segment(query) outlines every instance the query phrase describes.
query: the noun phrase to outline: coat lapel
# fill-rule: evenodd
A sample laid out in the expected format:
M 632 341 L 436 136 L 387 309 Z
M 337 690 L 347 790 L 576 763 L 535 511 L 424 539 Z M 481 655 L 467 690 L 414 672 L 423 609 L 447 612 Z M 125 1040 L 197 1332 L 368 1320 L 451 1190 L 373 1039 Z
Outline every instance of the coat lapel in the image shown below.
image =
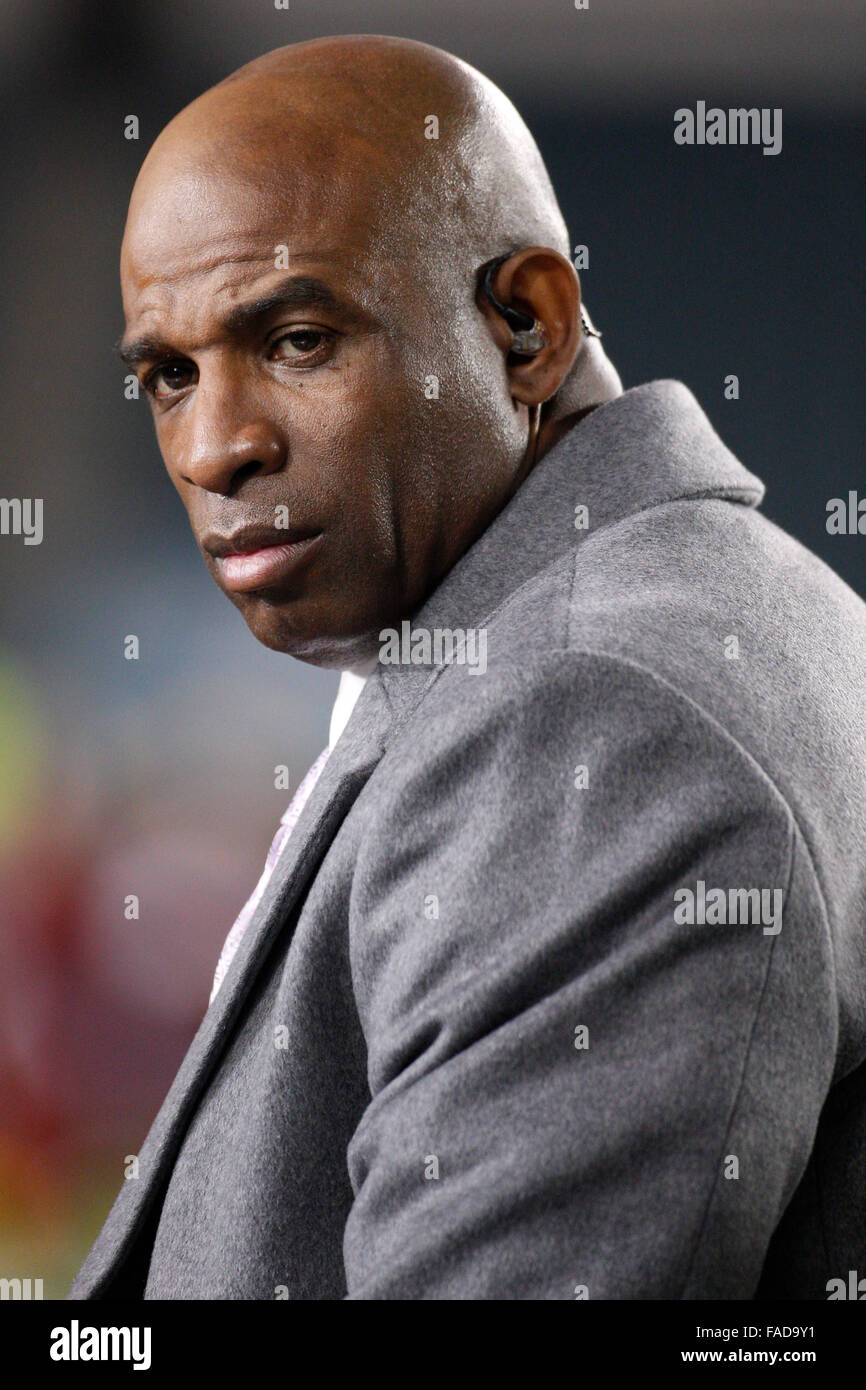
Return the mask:
M 128 1254 L 168 1175 L 191 1116 L 227 1042 L 244 1001 L 273 940 L 288 919 L 318 867 L 347 812 L 382 755 L 391 718 L 379 675 L 373 674 L 365 685 L 349 722 L 331 754 L 274 869 L 272 877 L 241 942 L 216 998 L 208 1009 L 138 1155 L 138 1178 L 126 1180 L 69 1293 L 71 1299 L 111 1297 L 111 1284 Z

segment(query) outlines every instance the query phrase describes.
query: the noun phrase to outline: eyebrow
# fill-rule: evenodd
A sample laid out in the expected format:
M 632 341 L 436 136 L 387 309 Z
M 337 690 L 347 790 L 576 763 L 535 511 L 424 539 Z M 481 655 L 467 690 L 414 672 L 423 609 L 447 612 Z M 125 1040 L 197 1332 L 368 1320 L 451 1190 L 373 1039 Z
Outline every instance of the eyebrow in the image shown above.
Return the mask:
M 293 276 L 281 282 L 269 293 L 254 300 L 236 305 L 227 312 L 223 320 L 223 326 L 230 331 L 237 332 L 247 328 L 276 309 L 290 307 L 310 307 L 334 311 L 342 307 L 334 292 L 322 281 L 308 276 Z M 146 335 L 128 342 L 118 341 L 117 350 L 122 362 L 133 367 L 145 362 L 177 353 L 166 340 L 156 335 Z

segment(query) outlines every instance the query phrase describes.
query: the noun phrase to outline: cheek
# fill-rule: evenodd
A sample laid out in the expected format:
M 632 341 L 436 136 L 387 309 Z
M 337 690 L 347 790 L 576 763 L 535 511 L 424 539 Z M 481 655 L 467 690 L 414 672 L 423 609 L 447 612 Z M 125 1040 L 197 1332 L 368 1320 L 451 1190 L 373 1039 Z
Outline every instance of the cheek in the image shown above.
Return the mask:
M 162 461 L 169 479 L 179 496 L 191 518 L 195 495 L 199 490 L 183 477 L 182 461 L 184 457 L 178 431 L 167 424 L 155 420 L 155 430 L 156 440 Z
M 418 408 L 402 379 L 395 373 L 352 366 L 329 371 L 327 381 L 320 380 L 296 389 L 288 410 L 285 399 L 273 402 L 281 411 L 282 427 L 289 442 L 289 487 L 314 503 L 317 516 L 327 517 L 345 533 L 354 534 L 359 544 L 368 546 L 378 537 L 377 549 L 386 544 L 392 530 L 396 478 L 405 470 L 405 445 L 408 412 Z

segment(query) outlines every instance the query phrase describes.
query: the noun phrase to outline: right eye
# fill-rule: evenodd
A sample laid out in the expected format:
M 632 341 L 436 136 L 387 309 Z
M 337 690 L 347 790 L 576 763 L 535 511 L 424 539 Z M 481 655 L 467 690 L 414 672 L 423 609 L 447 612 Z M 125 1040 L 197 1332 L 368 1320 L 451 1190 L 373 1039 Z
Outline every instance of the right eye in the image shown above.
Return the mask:
M 145 388 L 155 399 L 165 399 L 188 387 L 195 378 L 195 368 L 189 363 L 179 360 L 164 363 L 152 370 L 144 381 Z

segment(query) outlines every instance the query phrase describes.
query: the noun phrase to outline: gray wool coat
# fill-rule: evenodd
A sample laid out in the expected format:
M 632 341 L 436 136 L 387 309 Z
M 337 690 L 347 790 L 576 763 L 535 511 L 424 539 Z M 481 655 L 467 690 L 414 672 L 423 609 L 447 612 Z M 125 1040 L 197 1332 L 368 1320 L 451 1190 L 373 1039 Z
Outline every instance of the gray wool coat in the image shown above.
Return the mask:
M 866 1276 L 866 605 L 821 562 L 757 511 L 764 488 L 727 450 L 684 385 L 663 380 L 635 388 L 589 415 L 551 450 L 412 620 L 412 633 L 463 630 L 485 637 L 485 661 L 376 667 L 307 804 L 216 999 L 207 1011 L 139 1154 L 139 1177 L 126 1181 L 72 1287 L 71 1299 L 823 1299 L 854 1270 Z

